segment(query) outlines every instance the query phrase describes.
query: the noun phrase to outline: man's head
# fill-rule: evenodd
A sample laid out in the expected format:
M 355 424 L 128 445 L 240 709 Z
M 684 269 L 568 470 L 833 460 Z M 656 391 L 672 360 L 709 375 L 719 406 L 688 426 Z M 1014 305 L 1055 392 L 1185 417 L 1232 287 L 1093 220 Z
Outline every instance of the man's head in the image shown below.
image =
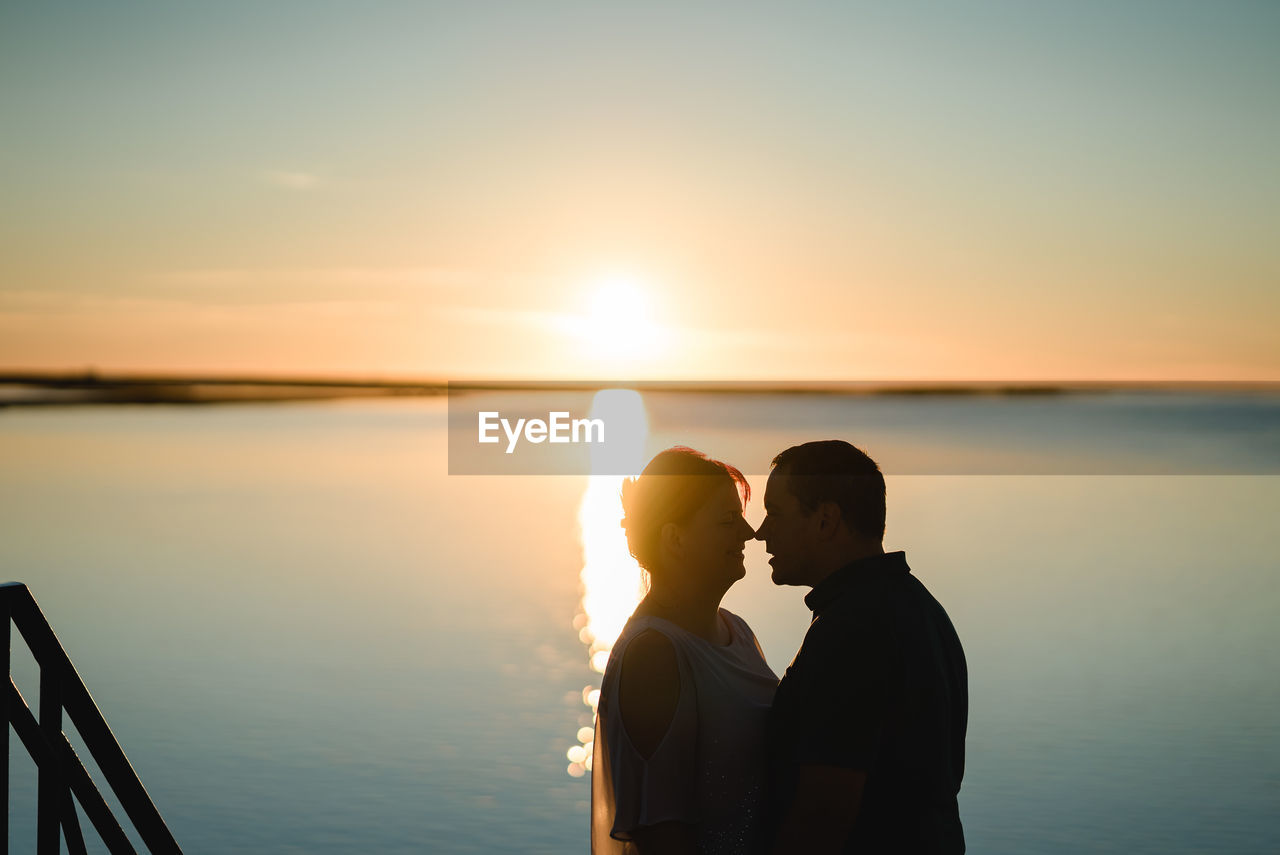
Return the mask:
M 859 449 L 839 439 L 807 443 L 787 449 L 774 458 L 764 500 L 766 516 L 757 533 L 771 555 L 772 579 L 778 585 L 814 585 L 851 560 L 881 552 L 885 521 L 885 483 L 876 462 Z

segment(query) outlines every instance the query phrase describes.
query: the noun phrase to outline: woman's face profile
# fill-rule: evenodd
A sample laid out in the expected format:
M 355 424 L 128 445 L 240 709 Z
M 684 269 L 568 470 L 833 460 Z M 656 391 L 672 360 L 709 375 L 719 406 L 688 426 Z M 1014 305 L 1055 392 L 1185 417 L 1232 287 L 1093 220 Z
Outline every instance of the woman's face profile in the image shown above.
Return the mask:
M 726 479 L 725 483 L 710 494 L 708 498 L 681 529 L 684 572 L 692 574 L 712 585 L 728 586 L 745 576 L 744 555 L 745 542 L 754 538 L 754 531 L 744 518 L 742 505 L 736 484 Z

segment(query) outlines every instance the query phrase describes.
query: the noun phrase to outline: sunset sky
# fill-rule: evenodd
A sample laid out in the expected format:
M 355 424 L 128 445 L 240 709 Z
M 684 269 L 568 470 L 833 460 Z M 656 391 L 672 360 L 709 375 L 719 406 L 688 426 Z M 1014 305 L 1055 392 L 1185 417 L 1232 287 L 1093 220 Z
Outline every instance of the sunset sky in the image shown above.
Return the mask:
M 0 369 L 237 373 L 404 378 L 1071 379 L 1280 379 L 1280 4 L 1271 2 L 668 3 L 664 2 L 278 3 L 3 3 L 0 26 Z

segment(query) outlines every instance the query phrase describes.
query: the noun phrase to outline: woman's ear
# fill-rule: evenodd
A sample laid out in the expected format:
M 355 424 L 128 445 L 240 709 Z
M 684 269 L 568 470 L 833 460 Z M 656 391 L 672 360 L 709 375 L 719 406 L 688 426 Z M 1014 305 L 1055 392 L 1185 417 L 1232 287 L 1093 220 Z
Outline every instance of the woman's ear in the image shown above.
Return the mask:
M 682 548 L 682 540 L 679 526 L 673 522 L 667 522 L 661 528 L 659 534 L 659 542 L 663 554 L 675 557 L 680 555 Z

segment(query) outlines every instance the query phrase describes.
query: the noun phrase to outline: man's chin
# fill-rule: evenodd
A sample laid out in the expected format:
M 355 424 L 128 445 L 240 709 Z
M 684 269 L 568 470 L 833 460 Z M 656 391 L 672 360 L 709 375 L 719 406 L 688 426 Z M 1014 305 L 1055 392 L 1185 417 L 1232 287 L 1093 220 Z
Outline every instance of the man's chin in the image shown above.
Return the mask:
M 776 566 L 771 569 L 771 579 L 773 583 L 778 586 L 787 586 L 797 584 L 792 580 L 787 578 L 784 571 L 780 571 Z

